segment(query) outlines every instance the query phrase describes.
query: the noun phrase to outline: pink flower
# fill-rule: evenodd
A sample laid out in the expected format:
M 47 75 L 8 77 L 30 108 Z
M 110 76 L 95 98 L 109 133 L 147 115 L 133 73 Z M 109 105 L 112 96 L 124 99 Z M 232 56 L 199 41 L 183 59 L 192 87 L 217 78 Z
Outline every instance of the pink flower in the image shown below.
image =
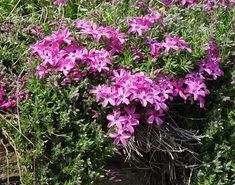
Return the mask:
M 130 115 L 126 116 L 124 116 L 125 120 L 124 124 L 122 128 L 124 130 L 132 134 L 134 133 L 134 126 L 139 125 L 139 120 L 135 118 Z
M 9 98 L 9 99 L 3 102 L 0 106 L 0 108 L 5 109 L 5 110 L 16 106 L 17 103 L 15 99 L 11 98 Z
M 178 51 L 180 49 L 177 45 L 177 41 L 173 38 L 168 36 L 168 37 L 165 38 L 165 42 L 161 45 L 165 48 L 165 52 L 167 53 L 172 49 L 176 51 Z
M 126 133 L 122 130 L 118 130 L 118 133 L 111 133 L 108 135 L 112 138 L 115 138 L 113 144 L 117 145 L 118 144 L 121 142 L 125 147 L 127 145 L 127 141 L 125 141 L 131 137 L 131 135 L 127 133 Z
M 160 95 L 156 96 L 154 98 L 154 102 L 153 106 L 154 104 L 154 109 L 158 111 L 162 110 L 163 111 L 167 111 L 168 109 L 168 107 L 165 102 L 166 99 L 165 99 Z
M 166 36 L 165 38 L 165 42 L 161 44 L 163 45 L 162 46 L 165 48 L 165 52 L 167 53 L 171 50 L 179 51 L 180 49 L 184 49 L 188 51 L 189 52 L 191 52 L 191 49 L 189 48 L 187 43 L 183 40 L 177 37 L 170 36 Z
M 172 82 L 172 83 L 174 87 L 174 96 L 178 96 L 179 95 L 182 99 L 187 100 L 187 92 L 185 88 L 184 89 L 184 85 L 186 85 L 185 83 L 185 79 L 181 78 L 179 79 Z
M 156 42 L 152 42 L 150 45 L 151 51 L 150 52 L 153 57 L 159 57 L 161 53 L 161 48 L 162 50 L 163 46 L 161 43 Z
M 30 30 L 32 33 L 33 34 L 39 38 L 42 38 L 44 35 L 42 27 L 40 26 L 34 25 L 36 26 L 32 26 L 30 29 Z
M 73 70 L 70 70 L 69 74 L 61 81 L 61 85 L 67 85 L 72 83 L 73 82 L 78 82 L 82 80 L 80 79 L 83 79 L 86 74 L 85 72 L 82 72 L 75 69 L 71 69 Z
M 130 106 L 132 107 L 124 107 L 124 109 L 128 116 L 132 118 L 139 119 L 140 115 L 137 113 L 136 112 L 136 107 L 134 106 Z
M 160 14 L 156 12 L 152 11 L 151 13 L 146 15 L 142 17 L 137 17 L 131 18 L 128 22 L 129 29 L 128 32 L 129 33 L 137 34 L 139 36 L 143 35 L 143 33 L 145 33 L 151 29 L 154 25 L 155 23 L 160 22 L 161 22 L 161 18 L 162 19 Z
M 38 66 L 37 67 L 37 71 L 39 78 L 43 78 L 47 75 L 45 74 L 48 74 L 49 70 L 48 71 L 47 67 L 42 64 Z
M 135 48 L 133 49 L 132 50 L 132 51 L 134 55 L 134 60 L 137 61 L 143 60 L 145 58 L 143 53 L 142 53 L 140 49 Z
M 221 70 L 219 65 L 221 60 L 221 59 L 218 54 L 217 50 L 217 46 L 216 45 L 213 41 L 214 40 L 210 40 L 209 43 L 209 48 L 207 52 L 207 58 L 203 60 L 198 64 L 199 66 L 199 72 L 203 75 L 208 74 L 206 75 L 212 76 L 214 80 L 216 80 L 218 76 L 219 77 L 224 75 L 223 71 Z
M 153 124 L 155 122 L 158 126 L 159 124 L 159 126 L 163 124 L 163 122 L 162 118 L 164 115 L 161 111 L 151 110 L 153 111 L 149 111 L 148 114 L 149 115 L 147 121 L 148 124 Z
M 57 67 L 58 71 L 64 72 L 63 73 L 66 77 L 75 66 L 76 65 L 75 62 L 71 61 L 67 59 L 62 59 L 58 62 Z
M 138 18 L 136 18 L 129 21 L 129 28 L 128 33 L 138 34 L 136 35 L 140 36 L 144 35 L 142 34 L 144 33 L 148 31 L 148 29 L 149 31 L 151 26 L 147 25 L 147 22 L 146 24 L 145 20 Z
M 95 87 L 95 88 L 90 90 L 90 94 L 91 93 L 96 95 L 96 100 L 97 102 L 101 100 L 102 97 L 104 97 L 105 93 L 104 89 L 105 90 L 106 90 L 106 86 L 104 85 L 99 85 Z
M 193 96 L 193 100 L 195 101 L 199 101 L 201 109 L 202 107 L 203 109 L 205 103 L 204 99 L 207 94 L 209 94 L 209 90 L 207 88 L 205 83 L 203 79 L 199 74 L 191 72 L 192 73 L 187 74 L 186 77 L 185 83 L 187 86 L 185 91 Z
M 65 29 L 61 29 L 57 31 L 54 31 L 51 35 L 51 36 L 44 37 L 46 38 L 43 40 L 47 41 L 52 42 L 57 42 L 59 44 L 65 43 L 67 44 L 71 44 L 74 39 L 74 38 L 70 36 L 71 34 L 71 33 L 68 28 L 63 28 Z
M 137 96 L 137 97 L 140 101 L 143 107 L 146 107 L 148 102 L 151 104 L 153 103 L 153 99 L 150 94 L 148 94 L 144 91 L 143 91 L 138 95 Z
M 119 110 L 117 110 L 113 112 L 115 113 L 113 114 L 111 114 L 107 115 L 107 119 L 109 120 L 108 128 L 115 126 L 119 129 L 121 129 L 123 124 L 124 124 L 125 120 L 126 119 L 122 116 L 119 115 L 121 114 Z
M 104 49 L 98 50 L 94 50 L 94 49 L 90 51 L 86 59 L 89 67 L 89 71 L 91 72 L 95 72 L 108 71 L 109 69 L 108 65 L 110 65 L 111 64 L 110 53 Z
M 131 94 L 131 93 L 127 91 L 122 88 L 118 88 L 117 93 L 116 99 L 117 97 L 116 105 L 120 105 L 122 103 L 126 104 L 126 105 L 130 104 L 129 97 Z
M 1 87 L 0 90 L 0 103 L 1 105 L 4 100 L 3 98 L 5 95 L 4 89 Z
M 88 19 L 84 19 L 82 20 L 77 20 L 76 23 L 76 28 L 80 30 L 79 32 L 80 34 L 88 36 L 89 35 L 91 36 L 98 42 L 104 41 L 104 43 L 107 49 L 113 54 L 117 53 L 121 51 L 123 47 L 122 46 L 125 42 L 125 34 L 120 32 L 119 28 L 106 27 L 100 26 L 100 27 L 95 23 L 90 22 Z
M 66 5 L 68 0 L 55 0 L 54 3 L 56 5 Z
M 112 88 L 108 87 L 104 87 L 102 96 L 103 102 L 102 101 L 102 106 L 105 107 L 109 104 L 112 104 L 110 105 L 114 106 L 116 105 L 114 93 L 117 93 L 113 91 Z
M 61 51 L 66 53 L 64 54 L 67 55 L 66 58 L 67 59 L 74 63 L 76 63 L 78 61 L 86 60 L 87 58 L 88 52 L 85 48 L 81 47 L 75 47 L 75 46 L 71 48 L 72 49 L 68 48 L 68 47 Z
M 219 66 L 219 62 L 216 62 L 218 61 L 211 59 L 212 60 L 207 59 L 209 60 L 202 60 L 199 64 L 199 72 L 203 74 L 207 73 L 208 75 L 213 77 L 214 81 L 215 80 L 219 77 L 224 75 L 223 71 L 221 70 Z
M 234 6 L 235 2 L 234 0 L 207 0 L 206 3 L 206 7 L 208 10 L 212 10 L 219 6 Z
M 163 2 L 165 6 L 169 6 L 173 4 L 185 6 L 194 4 L 198 3 L 198 0 L 174 0 L 176 1 L 170 0 L 162 0 L 162 2 Z
M 83 19 L 81 20 L 77 20 L 75 24 L 75 27 L 78 29 L 90 29 L 91 25 L 90 20 L 88 19 Z

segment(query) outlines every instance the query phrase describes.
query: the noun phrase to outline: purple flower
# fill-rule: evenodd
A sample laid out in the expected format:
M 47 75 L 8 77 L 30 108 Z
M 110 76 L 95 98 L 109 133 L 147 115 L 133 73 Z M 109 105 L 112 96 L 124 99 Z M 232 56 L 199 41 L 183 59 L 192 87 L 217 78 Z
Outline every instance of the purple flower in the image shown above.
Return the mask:
M 124 107 L 124 109 L 128 116 L 132 118 L 139 119 L 140 115 L 137 113 L 136 112 L 136 107 L 134 106 L 130 106 L 132 107 Z
M 187 100 L 187 92 L 185 88 L 184 89 L 184 84 L 186 87 L 185 80 L 186 79 L 181 78 L 180 79 L 173 81 L 172 84 L 174 87 L 174 96 L 178 96 L 179 95 L 182 99 Z
M 61 81 L 61 85 L 67 85 L 72 83 L 73 82 L 77 82 L 81 81 L 86 74 L 85 72 L 82 72 L 75 69 L 71 70 L 70 70 L 69 74 Z
M 117 93 L 110 87 L 104 87 L 102 96 L 101 96 L 103 100 L 102 105 L 104 107 L 105 107 L 109 104 L 111 104 L 113 106 L 117 105 L 116 104 L 115 98 L 113 97 L 115 97 L 115 93 Z
M 117 98 L 116 104 L 119 105 L 122 103 L 126 104 L 126 105 L 130 104 L 129 97 L 131 94 L 131 93 L 125 90 L 125 89 L 121 87 L 117 89 L 117 94 L 116 98 Z
M 99 85 L 97 86 L 93 89 L 90 90 L 90 94 L 91 93 L 96 95 L 96 100 L 97 102 L 101 100 L 102 97 L 104 97 L 106 86 L 104 85 Z
M 62 5 L 62 6 L 67 4 L 67 1 L 69 0 L 55 0 L 54 3 L 56 5 Z
M 95 49 L 91 50 L 90 50 L 86 60 L 87 60 L 88 65 L 89 67 L 89 71 L 92 72 L 96 72 L 107 71 L 109 70 L 108 65 L 111 64 L 110 53 L 104 49 L 98 50 L 93 50 Z
M 148 124 L 153 124 L 155 122 L 158 126 L 159 124 L 159 126 L 163 124 L 163 122 L 162 118 L 164 115 L 161 111 L 151 110 L 153 111 L 149 111 L 148 114 L 149 115 L 147 121 Z
M 153 103 L 153 99 L 152 96 L 144 91 L 143 91 L 138 95 L 137 96 L 137 97 L 140 101 L 143 107 L 146 107 L 148 102 L 151 104 Z
M 202 77 L 197 73 L 192 72 L 186 75 L 185 83 L 187 86 L 185 90 L 187 93 L 192 95 L 194 101 L 199 101 L 200 107 L 203 108 L 205 103 L 204 99 L 207 94 L 209 94 L 209 90 L 208 90 L 204 81 Z
M 45 74 L 48 74 L 50 70 L 46 69 L 48 68 L 42 64 L 38 66 L 37 67 L 37 71 L 39 78 L 43 78 L 47 75 Z
M 162 19 L 160 14 L 154 11 L 152 11 L 152 12 L 142 17 L 137 17 L 131 18 L 128 22 L 129 29 L 128 32 L 129 33 L 137 34 L 139 36 L 143 35 L 143 33 L 145 33 L 151 29 L 154 25 L 155 23 L 160 22 L 161 22 Z
M 134 60 L 136 61 L 140 61 L 144 59 L 144 54 L 142 53 L 140 49 L 135 48 L 133 49 L 132 50 L 132 51 L 134 55 Z
M 70 60 L 71 62 L 76 63 L 78 61 L 86 60 L 87 58 L 88 52 L 85 48 L 76 46 L 71 45 L 69 45 L 73 47 L 68 47 L 61 51 L 62 54 L 64 52 L 66 56 L 66 59 Z
M 115 126 L 119 129 L 122 129 L 122 125 L 123 125 L 126 119 L 125 120 L 124 116 L 120 116 L 120 114 L 121 114 L 119 110 L 118 110 L 114 111 L 114 112 L 115 113 L 107 115 L 107 119 L 109 120 L 108 128 Z
M 81 20 L 77 20 L 75 24 L 75 27 L 78 29 L 90 29 L 91 25 L 90 20 L 88 19 L 83 19 Z
M 128 33 L 138 34 L 136 35 L 140 36 L 144 35 L 142 34 L 144 33 L 148 31 L 148 29 L 149 31 L 151 26 L 147 24 L 148 23 L 144 20 L 139 18 L 135 18 L 135 19 L 130 20 L 128 24 L 129 24 L 129 28 Z
M 132 134 L 134 133 L 134 126 L 139 125 L 139 120 L 135 118 L 130 115 L 126 116 L 124 116 L 125 120 L 124 124 L 122 128 L 124 130 Z
M 15 99 L 11 98 L 9 98 L 9 99 L 3 102 L 0 106 L 0 108 L 5 110 L 16 106 L 17 103 Z
M 118 130 L 118 133 L 110 133 L 109 135 L 111 138 L 115 138 L 113 144 L 117 145 L 117 143 L 118 145 L 121 141 L 122 145 L 126 146 L 127 145 L 127 141 L 125 141 L 131 137 L 131 135 L 127 133 L 126 133 L 122 130 Z
M 104 49 L 99 50 L 93 49 L 89 51 L 85 48 L 83 46 L 79 46 L 75 41 L 74 43 L 74 38 L 70 36 L 70 31 L 66 28 L 53 32 L 50 36 L 45 37 L 43 41 L 39 42 L 32 46 L 32 53 L 40 58 L 42 62 L 37 68 L 38 72 L 38 76 L 41 78 L 45 77 L 49 73 L 51 74 L 61 72 L 65 77 L 61 83 L 63 85 L 71 83 L 73 81 L 79 81 L 84 75 L 84 73 L 78 72 L 79 67 L 88 66 L 88 73 L 95 73 L 99 72 L 100 73 L 104 71 L 108 71 L 111 64 L 111 53 Z M 75 78 L 72 81 L 71 78 Z
M 58 62 L 57 67 L 58 71 L 64 72 L 63 73 L 66 77 L 75 66 L 76 65 L 75 62 L 72 61 L 67 59 L 62 59 Z
M 104 43 L 107 49 L 113 54 L 122 51 L 122 46 L 125 42 L 125 34 L 120 32 L 121 31 L 117 28 L 99 26 L 95 23 L 90 22 L 88 19 L 84 19 L 82 20 L 77 20 L 76 23 L 76 28 L 79 29 L 79 33 L 83 35 L 89 35 L 91 36 L 98 42 L 104 41 Z
M 34 25 L 36 26 L 32 26 L 30 29 L 30 30 L 32 33 L 33 34 L 39 38 L 42 38 L 44 35 L 42 27 L 40 26 Z
M 188 51 L 189 52 L 191 52 L 191 49 L 189 48 L 187 43 L 183 40 L 177 37 L 171 36 L 167 36 L 165 37 L 165 41 L 166 42 L 162 43 L 162 45 L 165 49 L 166 54 L 167 53 L 171 50 L 179 51 L 180 49 L 184 49 Z
M 162 50 L 163 46 L 161 43 L 156 42 L 152 42 L 150 45 L 151 50 L 150 51 L 151 55 L 154 57 L 159 57 L 161 53 L 161 48 Z
M 65 29 L 61 29 L 57 31 L 54 31 L 51 35 L 51 36 L 44 37 L 46 38 L 43 40 L 50 42 L 57 42 L 59 44 L 65 43 L 67 44 L 71 44 L 74 39 L 75 38 L 71 37 L 71 33 L 68 28 L 63 28 Z
M 162 3 L 166 6 L 170 6 L 172 4 L 172 0 L 161 0 Z
M 174 0 L 176 1 L 170 0 L 162 0 L 162 1 L 165 6 L 169 6 L 173 4 L 184 6 L 195 4 L 199 3 L 198 2 L 198 0 Z
M 1 87 L 0 90 L 0 104 L 2 104 L 4 100 L 3 98 L 5 95 L 4 89 Z
M 206 7 L 208 10 L 212 10 L 219 6 L 234 6 L 235 2 L 234 0 L 207 0 L 206 3 Z
M 206 59 L 208 60 L 202 60 L 199 64 L 199 72 L 203 74 L 207 73 L 208 75 L 213 77 L 214 81 L 215 80 L 219 77 L 224 75 L 223 71 L 221 70 L 219 66 L 219 62 L 216 62 L 218 61 L 212 59 L 210 60 Z
M 198 2 L 198 0 L 180 0 L 176 1 L 177 3 L 184 6 L 188 5 L 197 4 Z
M 214 80 L 216 80 L 218 76 L 219 77 L 224 75 L 223 71 L 221 70 L 219 65 L 221 60 L 221 59 L 218 54 L 217 50 L 217 46 L 216 45 L 213 41 L 214 40 L 210 40 L 209 43 L 209 48 L 207 52 L 207 58 L 203 60 L 198 64 L 199 66 L 199 72 L 203 75 L 208 74 L 206 75 L 212 76 Z

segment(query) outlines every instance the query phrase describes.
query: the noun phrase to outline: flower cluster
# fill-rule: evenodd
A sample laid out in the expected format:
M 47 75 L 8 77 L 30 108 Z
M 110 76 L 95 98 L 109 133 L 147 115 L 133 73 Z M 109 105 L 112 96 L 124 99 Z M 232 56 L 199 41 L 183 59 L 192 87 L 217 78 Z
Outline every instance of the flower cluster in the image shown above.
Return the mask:
M 63 85 L 74 82 L 79 82 L 85 75 L 97 73 L 105 73 L 108 71 L 112 72 L 109 85 L 101 84 L 90 90 L 90 93 L 95 94 L 97 102 L 101 104 L 106 109 L 110 108 L 114 111 L 107 115 L 108 126 L 111 130 L 110 137 L 114 139 L 114 144 L 118 144 L 127 145 L 127 140 L 134 135 L 135 129 L 142 121 L 160 126 L 164 123 L 164 118 L 170 107 L 170 102 L 179 97 L 185 101 L 194 102 L 198 102 L 202 109 L 205 105 L 205 98 L 209 93 L 205 83 L 208 76 L 212 76 L 215 79 L 223 74 L 222 70 L 219 68 L 220 58 L 217 53 L 216 45 L 212 41 L 209 43 L 208 56 L 203 60 L 199 62 L 199 70 L 191 72 L 178 79 L 174 79 L 171 75 L 166 76 L 159 72 L 162 70 L 156 70 L 156 77 L 152 78 L 143 72 L 135 72 L 125 69 L 119 65 L 118 69 L 113 65 L 111 70 L 112 60 L 115 54 L 120 54 L 124 48 L 126 41 L 126 35 L 117 28 L 99 26 L 86 19 L 76 21 L 76 27 L 80 36 L 87 39 L 91 38 L 100 43 L 105 48 L 99 50 L 95 49 L 87 49 L 74 38 L 68 28 L 64 28 L 54 32 L 49 36 L 46 37 L 41 41 L 32 46 L 33 54 L 38 55 L 42 62 L 37 68 L 38 74 L 40 78 L 50 75 L 58 74 L 63 77 L 61 84 Z M 192 52 L 187 42 L 178 37 L 167 35 L 161 43 L 148 38 L 146 43 L 150 45 L 150 54 L 154 57 L 159 57 L 160 55 L 183 50 L 189 53 Z M 152 11 L 143 17 L 137 17 L 133 18 L 128 21 L 129 28 L 128 33 L 140 36 L 147 32 L 157 22 L 163 22 L 159 13 Z M 136 61 L 147 58 L 135 44 L 132 42 L 129 48 L 134 53 Z M 97 118 L 100 113 L 94 111 L 95 114 L 93 118 Z M 188 1 L 185 3 L 196 2 L 194 1 Z
M 91 21 L 87 19 L 82 19 L 84 20 L 77 20 L 76 23 L 76 28 L 80 31 L 78 32 L 82 35 L 88 36 L 88 35 L 93 37 L 97 42 L 103 41 L 108 49 L 111 53 L 117 53 L 121 51 L 123 47 L 122 46 L 125 42 L 125 34 L 121 32 L 120 31 L 118 28 L 106 27 L 102 26 L 98 26 L 96 23 L 92 23 Z
M 205 3 L 205 7 L 209 10 L 212 10 L 218 6 L 231 6 L 235 4 L 235 1 L 233 0 L 208 0 L 203 3 Z M 162 0 L 162 3 L 166 6 L 170 6 L 174 5 L 185 6 L 183 7 L 190 5 L 198 4 L 200 2 L 197 0 Z
M 2 87 L 0 89 L 0 109 L 5 110 L 7 110 L 8 109 L 16 106 L 16 99 L 12 97 L 8 98 L 4 98 L 6 95 L 5 89 Z
M 111 136 L 116 138 L 114 143 L 122 142 L 124 145 L 126 138 L 135 132 L 133 126 L 139 125 L 139 113 L 134 112 L 138 106 L 138 110 L 142 107 L 146 113 L 147 117 L 147 122 L 150 124 L 157 123 L 155 124 L 159 125 L 163 124 L 162 117 L 168 109 L 166 102 L 173 99 L 173 86 L 171 83 L 170 79 L 163 77 L 156 80 L 150 79 L 147 75 L 142 72 L 140 72 L 133 74 L 127 70 L 122 69 L 118 71 L 113 71 L 113 76 L 111 85 L 100 85 L 91 91 L 91 93 L 95 93 L 97 101 L 102 102 L 102 106 L 106 107 L 110 105 L 116 108 L 113 114 L 107 116 L 109 123 L 108 127 L 113 127 L 117 128 L 118 132 L 117 134 L 112 133 Z M 121 111 L 120 110 L 123 106 L 125 110 L 125 115 L 121 115 Z M 121 137 L 124 135 L 124 138 Z
M 1 71 L 0 78 L 0 110 L 6 111 L 10 109 L 14 109 L 17 105 L 17 103 L 23 100 L 28 98 L 28 93 L 22 90 L 25 84 L 25 80 L 23 76 L 21 77 L 15 77 L 7 75 L 2 72 Z
M 173 87 L 167 81 L 162 79 L 158 81 L 154 81 L 142 72 L 140 72 L 133 74 L 127 70 L 121 69 L 120 72 L 116 71 L 113 71 L 113 82 L 111 86 L 105 85 L 101 86 L 97 86 L 95 90 L 91 92 L 96 93 L 97 101 L 102 101 L 102 106 L 105 107 L 109 104 L 113 106 L 128 105 L 132 102 L 139 102 L 143 107 L 147 107 L 151 105 L 153 107 L 158 111 L 162 111 L 167 110 L 167 105 L 166 107 L 165 101 L 170 98 L 173 93 Z
M 205 75 L 206 74 L 213 77 L 214 80 L 218 79 L 216 78 L 224 75 L 223 71 L 220 68 L 219 66 L 221 59 L 218 55 L 217 52 L 217 46 L 213 43 L 215 42 L 211 41 L 209 43 L 209 47 L 208 51 L 207 58 L 203 60 L 199 63 L 199 72 Z
M 209 91 L 206 86 L 204 78 L 200 73 L 194 72 L 189 73 L 183 78 L 176 80 L 169 76 L 167 77 L 160 75 L 157 79 L 153 80 L 144 73 L 140 72 L 133 74 L 127 70 L 122 69 L 118 71 L 113 71 L 112 83 L 109 85 L 100 85 L 90 91 L 96 95 L 96 101 L 101 103 L 103 107 L 111 106 L 115 108 L 113 114 L 106 116 L 109 122 L 108 126 L 109 128 L 114 127 L 117 131 L 117 133 L 111 133 L 109 137 L 115 138 L 114 144 L 118 144 L 120 142 L 126 146 L 126 139 L 130 138 L 134 131 L 134 126 L 138 126 L 140 114 L 141 115 L 146 118 L 146 123 L 151 124 L 155 123 L 159 126 L 163 124 L 163 117 L 169 108 L 167 104 L 175 98 L 173 97 L 180 97 L 184 100 L 190 100 L 191 102 L 198 101 L 202 109 L 205 103 L 205 98 Z M 141 112 L 136 113 L 137 109 Z
M 59 6 L 63 6 L 67 4 L 68 0 L 54 0 L 54 4 Z
M 115 126 L 117 133 L 111 133 L 109 136 L 115 138 L 114 143 L 117 144 L 120 142 L 125 145 L 126 141 L 125 140 L 131 136 L 134 132 L 134 126 L 138 125 L 139 121 L 140 113 L 136 113 L 137 107 L 140 108 L 141 106 L 148 116 L 147 121 L 149 124 L 153 124 L 154 122 L 159 125 L 163 124 L 162 117 L 169 107 L 166 104 L 167 100 L 171 100 L 173 97 L 173 86 L 170 81 L 166 78 L 161 78 L 155 81 L 151 79 L 146 75 L 144 73 L 140 72 L 133 74 L 127 70 L 122 69 L 119 71 L 113 71 L 113 76 L 111 85 L 100 85 L 91 91 L 91 93 L 95 93 L 97 101 L 102 102 L 102 106 L 106 107 L 110 105 L 117 108 L 112 115 L 108 115 L 107 118 L 109 121 L 108 128 Z M 124 107 L 125 114 L 121 115 L 120 107 Z
M 188 74 L 183 78 L 178 79 L 178 81 L 174 81 L 173 84 L 175 88 L 175 95 L 177 95 L 180 97 L 184 100 L 190 100 L 192 104 L 194 101 L 198 101 L 199 103 L 201 108 L 203 108 L 205 105 L 205 96 L 210 93 L 206 86 L 203 76 L 196 72 L 192 72 Z
M 235 2 L 235 0 L 207 0 L 206 2 L 206 6 L 208 10 L 212 10 L 216 8 L 218 6 L 234 6 Z
M 189 52 L 191 52 L 191 50 L 188 45 L 185 41 L 179 38 L 174 36 L 169 36 L 169 35 L 165 37 L 165 41 L 161 43 L 160 43 L 149 38 L 148 37 L 147 43 L 150 44 L 150 52 L 153 57 L 158 57 L 163 53 L 161 52 L 168 53 L 171 51 L 175 51 L 177 52 L 181 50 L 185 50 Z
M 84 47 L 77 44 L 67 28 L 57 31 L 53 32 L 51 36 L 45 37 L 43 41 L 39 42 L 32 46 L 33 53 L 38 55 L 43 62 L 37 67 L 38 74 L 40 78 L 42 78 L 49 74 L 52 74 L 56 72 L 62 73 L 65 79 L 61 82 L 65 84 L 69 83 L 72 79 L 78 81 L 84 76 L 86 72 L 82 71 L 82 66 L 84 69 L 84 64 L 87 68 L 89 73 L 92 73 L 104 71 L 108 71 L 111 63 L 111 55 L 107 50 L 103 49 L 100 50 L 92 49 L 89 51 Z
M 44 36 L 44 34 L 42 30 L 42 27 L 40 26 L 34 25 L 36 26 L 31 26 L 29 27 L 29 31 L 34 35 L 39 38 L 43 38 Z
M 169 6 L 173 4 L 184 6 L 196 4 L 198 3 L 198 0 L 174 0 L 176 1 L 170 0 L 162 0 L 162 1 L 165 6 Z
M 158 12 L 152 11 L 150 13 L 142 17 L 137 17 L 131 18 L 128 22 L 129 29 L 128 32 L 129 33 L 137 34 L 139 36 L 143 35 L 143 33 L 145 33 L 151 29 L 154 25 L 155 24 L 158 22 L 162 23 L 162 19 L 161 15 Z

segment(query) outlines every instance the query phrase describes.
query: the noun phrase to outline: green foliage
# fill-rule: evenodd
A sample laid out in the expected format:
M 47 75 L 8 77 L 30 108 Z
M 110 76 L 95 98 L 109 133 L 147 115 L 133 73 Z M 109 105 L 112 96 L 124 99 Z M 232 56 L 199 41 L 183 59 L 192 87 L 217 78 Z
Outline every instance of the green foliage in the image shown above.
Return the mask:
M 31 94 L 30 99 L 20 104 L 19 108 L 21 113 L 19 118 L 21 131 L 25 137 L 24 137 L 10 125 L 5 125 L 3 119 L 1 122 L 1 127 L 7 128 L 12 135 L 18 147 L 23 153 L 22 162 L 28 169 L 32 168 L 32 170 L 28 170 L 24 173 L 23 184 L 33 184 L 34 178 L 37 184 L 90 184 L 104 173 L 103 169 L 106 159 L 112 152 L 107 138 L 101 129 L 101 125 L 98 121 L 91 118 L 91 103 L 82 101 L 87 98 L 88 94 L 84 89 L 87 85 L 85 82 L 77 87 L 62 88 L 55 85 L 53 89 L 51 82 L 30 78 L 27 84 L 27 88 Z M 25 139 L 26 136 L 32 143 Z M 14 124 L 13 119 L 11 124 Z M 35 165 L 30 167 L 33 163 Z
M 233 40 L 234 35 L 232 26 L 232 22 L 234 15 L 234 10 L 226 13 L 222 10 L 218 10 L 215 15 L 217 22 L 216 29 L 214 33 L 216 40 L 220 45 L 220 54 L 224 62 L 224 70 L 225 76 L 212 86 L 211 87 L 211 94 L 208 100 L 208 110 L 205 116 L 207 119 L 202 133 L 207 136 L 203 142 L 203 146 L 201 148 L 201 156 L 204 162 L 197 175 L 195 184 L 200 185 L 209 185 L 213 184 L 224 185 L 230 185 L 235 184 L 235 155 L 234 157 L 235 149 L 235 101 L 235 71 L 233 47 L 234 39 Z
M 35 42 L 37 38 L 30 32 L 31 26 L 40 25 L 47 31 L 49 23 L 60 19 L 63 15 L 63 11 L 57 7 L 47 8 L 49 1 L 40 2 L 34 1 L 24 1 L 18 4 L 15 0 L 12 5 L 9 0 L 5 0 L 0 2 L 3 19 L 0 20 L 1 25 L 7 28 L 1 27 L 0 34 L 0 63 L 11 73 L 19 74 L 21 73 L 25 74 L 27 79 L 26 88 L 30 93 L 30 99 L 23 102 L 19 105 L 19 115 L 7 113 L 1 114 L 0 123 L 0 127 L 7 131 L 11 136 L 16 144 L 21 156 L 20 163 L 22 166 L 22 183 L 27 185 L 32 184 L 64 184 L 69 185 L 80 184 L 85 185 L 93 183 L 105 173 L 105 164 L 107 160 L 113 153 L 111 143 L 102 128 L 104 118 L 98 120 L 93 118 L 92 108 L 94 108 L 93 101 L 87 91 L 89 82 L 85 80 L 78 85 L 63 87 L 57 84 L 57 79 L 53 77 L 47 81 L 38 79 L 35 75 L 36 63 L 32 63 L 33 60 L 30 55 L 30 45 Z
M 234 78 L 235 80 L 235 70 L 234 66 L 230 64 L 226 71 L 226 77 L 214 88 L 212 92 L 211 98 L 213 98 L 211 102 L 210 109 L 207 114 L 207 124 L 204 129 L 204 133 L 207 137 L 204 141 L 201 150 L 202 154 L 201 155 L 204 162 L 198 173 L 195 184 L 200 185 L 209 185 L 213 184 L 224 185 L 230 185 L 235 184 L 235 155 L 234 157 L 235 149 L 234 147 L 235 145 L 235 91 Z

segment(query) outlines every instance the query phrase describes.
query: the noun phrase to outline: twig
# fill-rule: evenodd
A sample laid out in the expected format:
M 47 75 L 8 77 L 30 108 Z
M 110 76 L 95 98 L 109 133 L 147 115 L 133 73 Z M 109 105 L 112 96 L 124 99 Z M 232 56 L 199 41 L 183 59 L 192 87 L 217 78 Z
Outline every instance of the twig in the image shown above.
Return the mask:
M 10 144 L 14 150 L 16 156 L 17 162 L 17 166 L 19 171 L 20 183 L 23 185 L 24 185 L 23 181 L 22 180 L 22 174 L 21 170 L 20 161 L 19 162 L 20 155 L 18 151 L 17 150 L 16 145 L 14 141 L 4 129 L 2 129 L 2 131 L 3 135 L 7 138 Z
M 3 119 L 9 124 L 21 135 L 33 146 L 35 146 L 32 141 L 25 136 L 21 131 L 20 133 L 20 130 L 9 121 L 1 114 L 0 113 L 0 117 Z
M 10 177 L 9 164 L 9 158 L 8 160 L 9 155 L 8 150 L 3 141 L 3 139 L 0 140 L 5 150 L 6 154 L 7 170 L 7 184 L 10 184 L 9 175 Z

